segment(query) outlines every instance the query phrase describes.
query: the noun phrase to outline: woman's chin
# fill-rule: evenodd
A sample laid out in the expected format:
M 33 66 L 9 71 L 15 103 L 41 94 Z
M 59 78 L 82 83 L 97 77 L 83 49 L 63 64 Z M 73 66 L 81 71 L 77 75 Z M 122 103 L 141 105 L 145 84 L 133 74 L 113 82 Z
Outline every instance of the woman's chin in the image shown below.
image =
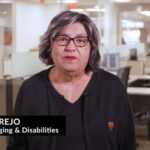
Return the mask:
M 67 72 L 78 72 L 80 70 L 79 67 L 75 66 L 68 66 L 64 67 L 64 70 Z

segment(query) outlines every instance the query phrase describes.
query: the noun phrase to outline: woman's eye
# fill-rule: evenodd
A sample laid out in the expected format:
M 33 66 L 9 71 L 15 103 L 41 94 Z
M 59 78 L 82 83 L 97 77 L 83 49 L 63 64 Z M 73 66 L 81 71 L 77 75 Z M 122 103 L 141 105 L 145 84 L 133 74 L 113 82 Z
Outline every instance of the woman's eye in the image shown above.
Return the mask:
M 68 41 L 68 38 L 63 37 L 58 40 L 62 41 Z
M 86 41 L 86 39 L 84 38 L 78 38 L 77 41 L 79 43 L 85 43 Z
M 59 38 L 59 41 L 64 41 L 66 39 L 64 38 Z

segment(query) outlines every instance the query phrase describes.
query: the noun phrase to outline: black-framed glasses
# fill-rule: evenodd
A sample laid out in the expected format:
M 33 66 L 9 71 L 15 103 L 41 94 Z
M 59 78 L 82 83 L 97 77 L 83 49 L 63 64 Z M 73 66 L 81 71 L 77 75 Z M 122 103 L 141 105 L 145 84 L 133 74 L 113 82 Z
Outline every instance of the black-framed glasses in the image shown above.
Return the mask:
M 54 38 L 56 42 L 59 46 L 66 46 L 71 42 L 69 41 L 73 41 L 76 46 L 78 47 L 82 47 L 86 46 L 89 40 L 89 38 L 85 36 L 79 36 L 72 38 L 68 37 L 70 36 L 62 35 L 58 35 Z

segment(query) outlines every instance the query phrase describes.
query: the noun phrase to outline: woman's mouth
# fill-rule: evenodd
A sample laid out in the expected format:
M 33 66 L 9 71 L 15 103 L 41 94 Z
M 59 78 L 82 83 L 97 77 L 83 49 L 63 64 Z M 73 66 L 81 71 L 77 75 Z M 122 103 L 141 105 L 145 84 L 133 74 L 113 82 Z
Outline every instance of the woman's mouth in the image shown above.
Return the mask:
M 78 59 L 74 56 L 65 56 L 64 58 L 69 60 L 73 60 Z

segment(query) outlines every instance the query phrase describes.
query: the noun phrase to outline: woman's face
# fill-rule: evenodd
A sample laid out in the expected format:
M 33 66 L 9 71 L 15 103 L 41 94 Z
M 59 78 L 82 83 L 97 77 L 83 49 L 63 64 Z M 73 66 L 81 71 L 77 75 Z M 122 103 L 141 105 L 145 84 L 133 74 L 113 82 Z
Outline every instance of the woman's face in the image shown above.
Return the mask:
M 51 54 L 55 67 L 61 71 L 73 72 L 76 71 L 84 71 L 89 59 L 90 49 L 90 45 L 87 38 L 88 36 L 84 27 L 81 23 L 75 23 L 68 25 L 58 34 L 62 36 L 56 36 L 55 40 L 53 42 L 52 48 L 52 52 Z M 74 41 L 72 39 L 69 43 L 70 38 L 75 38 Z M 64 44 L 64 43 L 68 43 L 69 44 Z M 87 40 L 87 44 L 85 44 L 86 42 Z M 74 42 L 75 40 L 75 44 Z M 81 46 L 83 47 L 80 47 Z

